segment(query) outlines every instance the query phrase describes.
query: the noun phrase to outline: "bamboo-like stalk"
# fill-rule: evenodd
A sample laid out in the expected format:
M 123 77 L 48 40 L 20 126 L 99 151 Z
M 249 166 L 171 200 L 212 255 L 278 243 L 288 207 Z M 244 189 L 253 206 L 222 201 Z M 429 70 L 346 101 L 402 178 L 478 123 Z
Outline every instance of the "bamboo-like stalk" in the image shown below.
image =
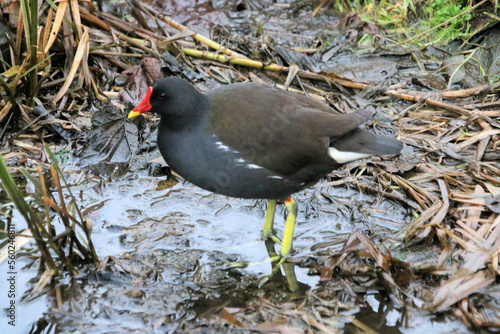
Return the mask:
M 285 71 L 289 68 L 276 64 L 265 65 L 264 63 L 246 58 L 234 58 L 213 52 L 203 51 L 187 48 L 183 48 L 183 52 L 187 55 L 195 57 L 200 58 L 222 62 L 228 62 L 232 64 L 261 69 L 273 71 Z

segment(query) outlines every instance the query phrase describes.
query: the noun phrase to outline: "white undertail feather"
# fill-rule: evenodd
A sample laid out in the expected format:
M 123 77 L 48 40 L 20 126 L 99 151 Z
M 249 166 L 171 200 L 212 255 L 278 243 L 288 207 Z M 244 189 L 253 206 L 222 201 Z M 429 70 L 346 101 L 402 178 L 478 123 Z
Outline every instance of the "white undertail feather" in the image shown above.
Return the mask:
M 336 148 L 330 147 L 329 149 L 329 153 L 330 157 L 336 161 L 338 163 L 345 163 L 363 158 L 370 156 L 374 154 L 370 154 L 353 152 L 346 152 L 337 150 Z

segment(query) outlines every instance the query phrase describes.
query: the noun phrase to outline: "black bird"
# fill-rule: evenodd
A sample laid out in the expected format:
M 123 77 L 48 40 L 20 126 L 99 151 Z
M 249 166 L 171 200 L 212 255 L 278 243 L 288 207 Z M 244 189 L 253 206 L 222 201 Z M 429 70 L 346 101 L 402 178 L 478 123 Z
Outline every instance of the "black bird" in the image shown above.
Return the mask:
M 161 154 L 171 168 L 188 181 L 204 189 L 220 194 L 233 197 L 269 200 L 262 236 L 280 242 L 273 234 L 273 223 L 277 200 L 284 200 L 288 214 L 280 254 L 283 260 L 291 253 L 297 205 L 290 195 L 314 184 L 321 178 L 344 163 L 373 155 L 391 155 L 400 153 L 403 144 L 398 140 L 370 133 L 358 127 L 372 118 L 372 112 L 363 108 L 350 114 L 340 114 L 322 103 L 305 96 L 284 91 L 265 85 L 246 82 L 227 85 L 202 94 L 186 81 L 176 77 L 167 77 L 156 82 L 153 87 L 149 87 L 145 98 L 129 113 L 128 119 L 149 111 L 157 112 L 161 118 L 158 133 L 158 143 Z

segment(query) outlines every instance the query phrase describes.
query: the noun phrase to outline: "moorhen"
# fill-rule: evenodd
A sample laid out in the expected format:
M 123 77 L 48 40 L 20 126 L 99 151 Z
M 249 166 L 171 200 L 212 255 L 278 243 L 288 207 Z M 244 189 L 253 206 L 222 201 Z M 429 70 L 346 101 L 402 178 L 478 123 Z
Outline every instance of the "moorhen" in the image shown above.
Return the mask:
M 177 77 L 168 77 L 160 80 L 147 90 L 145 98 L 129 113 L 128 119 L 150 111 L 158 113 L 161 117 L 158 133 L 158 145 L 163 158 L 172 169 L 188 181 L 204 189 L 220 194 L 233 197 L 269 200 L 262 236 L 280 242 L 273 234 L 273 223 L 277 200 L 284 200 L 288 214 L 280 252 L 282 261 L 290 254 L 297 210 L 297 205 L 290 195 L 314 184 L 321 178 L 344 163 L 373 155 L 391 155 L 400 153 L 403 144 L 398 140 L 370 133 L 358 127 L 372 118 L 372 111 L 364 109 L 348 114 L 340 114 L 326 105 L 311 98 L 261 84 L 246 82 L 227 85 L 203 94 L 187 82 Z

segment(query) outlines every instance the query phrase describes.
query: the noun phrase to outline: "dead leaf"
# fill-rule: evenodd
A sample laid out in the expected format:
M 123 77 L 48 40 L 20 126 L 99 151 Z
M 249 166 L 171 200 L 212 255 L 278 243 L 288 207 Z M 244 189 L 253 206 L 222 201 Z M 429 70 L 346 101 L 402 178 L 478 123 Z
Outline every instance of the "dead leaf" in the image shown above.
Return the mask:
M 245 327 L 242 322 L 239 321 L 234 315 L 229 312 L 227 308 L 224 307 L 218 314 L 218 316 L 224 320 L 232 325 L 238 327 L 243 328 Z
M 124 163 L 128 163 L 132 155 L 138 148 L 138 126 L 134 123 L 126 118 L 125 113 L 113 106 L 107 106 L 97 111 L 92 118 L 92 125 L 93 129 L 89 135 L 88 139 L 79 155 L 81 159 L 79 164 L 84 167 L 101 162 Z

